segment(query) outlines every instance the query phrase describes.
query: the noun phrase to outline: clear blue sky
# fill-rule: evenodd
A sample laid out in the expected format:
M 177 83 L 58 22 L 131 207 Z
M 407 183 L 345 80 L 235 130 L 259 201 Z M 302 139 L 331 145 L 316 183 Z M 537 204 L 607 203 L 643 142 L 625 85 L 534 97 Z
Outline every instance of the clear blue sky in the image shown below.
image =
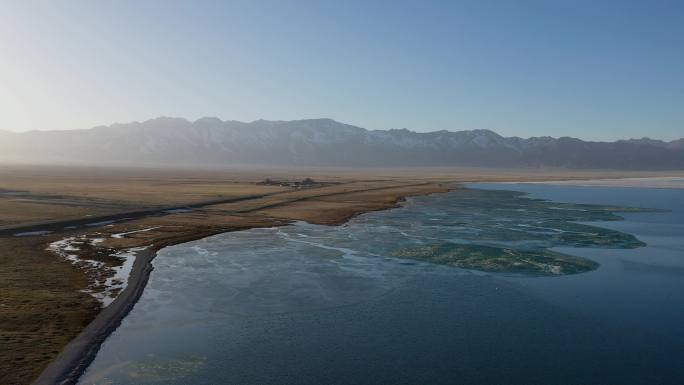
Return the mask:
M 183 1 L 0 1 L 0 129 L 15 130 L 85 128 L 101 124 L 147 119 L 164 115 L 195 119 L 204 116 L 241 120 L 327 117 L 372 129 L 407 128 L 419 131 L 489 128 L 507 136 L 571 136 L 601 140 L 646 136 L 668 139 L 684 136 L 684 1 L 441 1 Z

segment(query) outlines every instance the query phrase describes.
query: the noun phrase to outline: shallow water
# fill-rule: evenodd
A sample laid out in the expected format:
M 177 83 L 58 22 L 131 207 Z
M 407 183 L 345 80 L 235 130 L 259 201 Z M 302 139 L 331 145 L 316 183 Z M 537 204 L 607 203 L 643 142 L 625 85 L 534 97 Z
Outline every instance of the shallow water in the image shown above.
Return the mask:
M 277 229 L 257 229 L 225 234 L 164 249 L 154 261 L 155 268 L 145 293 L 119 329 L 110 337 L 82 379 L 81 384 L 454 384 L 529 384 L 684 383 L 684 327 L 684 190 L 633 189 L 536 185 L 505 185 L 487 184 L 474 187 L 532 192 L 533 197 L 565 202 L 660 208 L 673 211 L 623 214 L 625 221 L 601 222 L 599 226 L 630 234 L 649 245 L 639 248 L 558 248 L 559 243 L 523 237 L 523 246 L 545 247 L 600 262 L 597 271 L 557 277 L 482 272 L 388 257 L 394 250 L 432 242 L 477 241 L 484 228 L 503 227 L 500 238 L 486 236 L 488 244 L 522 242 L 510 237 L 510 229 L 521 223 L 518 217 L 492 213 L 492 207 L 481 201 L 464 212 L 459 192 L 411 199 L 403 208 L 363 215 L 342 226 L 334 227 L 299 224 Z M 530 206 L 508 207 L 522 212 Z

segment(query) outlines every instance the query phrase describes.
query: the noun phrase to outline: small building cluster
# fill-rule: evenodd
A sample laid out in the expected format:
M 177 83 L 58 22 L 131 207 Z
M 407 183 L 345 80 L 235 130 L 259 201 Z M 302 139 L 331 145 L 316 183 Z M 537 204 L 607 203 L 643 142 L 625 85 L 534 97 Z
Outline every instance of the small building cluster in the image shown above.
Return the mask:
M 294 182 L 274 180 L 267 177 L 265 180 L 256 183 L 257 185 L 278 186 L 286 187 L 303 188 L 308 188 L 321 186 L 324 184 L 315 181 L 308 177 L 300 181 L 294 181 Z

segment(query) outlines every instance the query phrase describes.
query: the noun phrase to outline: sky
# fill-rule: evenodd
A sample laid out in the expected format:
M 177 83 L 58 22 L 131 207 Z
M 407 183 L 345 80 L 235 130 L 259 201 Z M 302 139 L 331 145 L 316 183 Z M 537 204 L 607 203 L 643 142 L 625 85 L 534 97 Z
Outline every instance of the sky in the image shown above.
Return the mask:
M 329 118 L 371 129 L 408 128 L 416 131 L 490 129 L 506 136 L 572 136 L 593 140 L 648 137 L 664 139 L 684 138 L 684 1 L 547 0 L 543 1 L 352 1 L 258 1 L 62 1 L 0 0 L 0 129 L 15 131 L 86 128 L 98 125 L 146 120 L 160 116 L 184 117 L 193 120 L 207 115 L 232 120 Z

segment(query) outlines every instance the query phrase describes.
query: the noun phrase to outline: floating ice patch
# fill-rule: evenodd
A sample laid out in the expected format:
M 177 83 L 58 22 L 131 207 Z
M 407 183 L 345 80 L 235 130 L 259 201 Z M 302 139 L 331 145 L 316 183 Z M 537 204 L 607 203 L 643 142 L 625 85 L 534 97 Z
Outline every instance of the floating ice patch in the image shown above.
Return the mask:
M 277 230 L 280 228 L 277 226 L 274 226 L 270 227 L 258 227 L 251 229 L 252 231 L 263 230 Z
M 287 241 L 304 244 L 322 249 L 335 251 L 341 253 L 340 257 L 354 260 L 361 261 L 365 260 L 358 251 L 349 248 L 341 247 L 330 246 L 325 244 L 313 241 L 304 240 L 300 238 L 295 238 L 278 228 L 276 234 Z M 363 253 L 366 255 L 380 257 L 382 256 L 377 254 L 371 253 Z

